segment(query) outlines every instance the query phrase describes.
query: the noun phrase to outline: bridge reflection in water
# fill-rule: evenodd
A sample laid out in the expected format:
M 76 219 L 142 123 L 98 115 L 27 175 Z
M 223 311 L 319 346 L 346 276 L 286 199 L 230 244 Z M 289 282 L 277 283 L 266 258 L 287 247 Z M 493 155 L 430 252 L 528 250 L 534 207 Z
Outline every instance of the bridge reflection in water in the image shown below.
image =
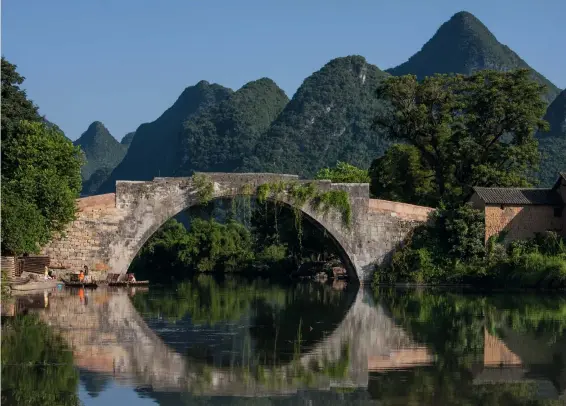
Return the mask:
M 266 362 L 255 360 L 261 367 L 261 374 L 251 370 L 253 360 L 246 365 L 230 366 L 214 366 L 198 358 L 198 354 L 192 357 L 174 349 L 180 344 L 171 338 L 167 344 L 159 334 L 160 328 L 153 330 L 132 304 L 131 296 L 137 292 L 107 288 L 87 292 L 86 302 L 77 291 L 64 291 L 51 294 L 48 307 L 41 311 L 41 317 L 50 325 L 60 331 L 73 350 L 76 366 L 83 370 L 112 375 L 116 381 L 125 380 L 138 386 L 149 386 L 155 391 L 187 391 L 202 394 L 227 395 L 259 395 L 292 393 L 302 388 L 327 389 L 331 387 L 368 387 L 368 367 L 376 359 L 386 359 L 402 350 L 416 345 L 402 329 L 396 326 L 381 306 L 374 306 L 370 293 L 363 290 L 337 293 L 342 295 L 346 307 L 343 319 L 333 326 L 333 331 L 323 331 L 319 342 L 310 343 L 306 352 L 300 336 L 292 343 L 282 332 L 279 347 L 290 346 L 296 349 L 293 354 L 284 354 Z M 212 337 L 203 325 L 201 335 Z M 329 285 L 320 285 L 321 289 L 332 290 Z M 305 327 L 308 331 L 319 327 L 315 325 Z M 424 349 L 428 361 L 433 357 Z M 251 359 L 255 351 L 249 350 Z
M 76 366 L 86 373 L 96 373 L 111 376 L 114 381 L 153 392 L 190 392 L 196 395 L 221 396 L 261 396 L 291 394 L 303 389 L 326 390 L 334 388 L 367 389 L 371 375 L 424 368 L 434 365 L 437 357 L 429 347 L 417 343 L 405 330 L 395 323 L 388 311 L 380 304 L 376 304 L 371 293 L 364 289 L 336 292 L 328 285 L 317 285 L 318 294 L 339 295 L 342 311 L 337 321 L 330 326 L 319 326 L 307 317 L 300 319 L 298 332 L 276 332 L 273 339 L 262 342 L 251 326 L 253 322 L 240 320 L 224 323 L 223 327 L 214 329 L 205 323 L 201 324 L 185 321 L 192 326 L 192 334 L 198 334 L 206 339 L 201 347 L 188 348 L 181 335 L 171 335 L 168 330 L 184 331 L 183 320 L 175 325 L 160 322 L 158 317 L 146 317 L 135 309 L 133 298 L 139 291 L 101 288 L 83 295 L 71 290 L 50 293 L 48 306 L 39 312 L 44 320 L 60 332 L 72 348 Z M 484 329 L 483 358 L 472 367 L 475 384 L 525 380 L 526 363 L 502 341 Z M 237 347 L 237 361 L 227 363 L 222 355 Z M 311 341 L 300 331 L 323 330 Z M 555 390 L 551 383 L 539 381 L 539 391 Z M 256 329 L 268 329 L 273 327 L 267 323 L 256 325 Z M 257 324 L 262 312 L 257 310 L 252 316 Z M 303 312 L 320 311 L 306 306 Z M 274 354 L 269 358 L 267 349 L 272 346 Z M 284 297 L 287 306 L 293 301 Z M 224 343 L 219 337 L 225 335 Z M 210 345 L 205 349 L 207 339 Z

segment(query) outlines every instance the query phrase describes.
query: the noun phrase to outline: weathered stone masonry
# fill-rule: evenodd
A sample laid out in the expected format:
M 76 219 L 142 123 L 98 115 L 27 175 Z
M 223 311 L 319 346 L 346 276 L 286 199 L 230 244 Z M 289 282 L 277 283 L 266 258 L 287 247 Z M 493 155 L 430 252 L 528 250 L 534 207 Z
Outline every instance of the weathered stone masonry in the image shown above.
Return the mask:
M 134 257 L 146 241 L 167 220 L 189 207 L 199 203 L 197 190 L 191 178 L 156 178 L 152 181 L 117 181 L 116 193 L 89 197 L 78 200 L 79 211 L 76 219 L 68 228 L 65 235 L 56 239 L 43 249 L 43 253 L 50 256 L 52 266 L 77 270 L 86 264 L 92 269 L 103 273 L 108 271 L 125 273 Z M 348 192 L 352 209 L 352 220 L 349 228 L 344 225 L 339 213 L 332 211 L 326 215 L 314 212 L 308 203 L 302 208 L 304 214 L 326 230 L 336 241 L 348 263 L 352 276 L 363 282 L 369 280 L 375 264 L 387 260 L 391 252 L 410 230 L 427 219 L 430 208 L 369 198 L 369 184 L 334 184 L 329 181 L 300 181 L 296 175 L 262 174 L 205 173 L 214 183 L 213 198 L 231 197 L 242 193 L 243 188 L 251 186 L 253 191 L 261 184 L 281 181 L 314 182 L 318 190 L 344 190 Z M 289 204 L 283 196 L 283 203 Z

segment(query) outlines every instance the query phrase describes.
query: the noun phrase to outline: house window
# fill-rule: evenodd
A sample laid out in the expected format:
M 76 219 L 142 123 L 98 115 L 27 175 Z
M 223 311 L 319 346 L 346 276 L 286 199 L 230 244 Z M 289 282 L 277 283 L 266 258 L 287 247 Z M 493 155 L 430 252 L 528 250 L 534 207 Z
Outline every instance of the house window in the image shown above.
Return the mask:
M 555 207 L 554 210 L 554 217 L 561 217 L 562 215 L 563 208 L 561 207 Z

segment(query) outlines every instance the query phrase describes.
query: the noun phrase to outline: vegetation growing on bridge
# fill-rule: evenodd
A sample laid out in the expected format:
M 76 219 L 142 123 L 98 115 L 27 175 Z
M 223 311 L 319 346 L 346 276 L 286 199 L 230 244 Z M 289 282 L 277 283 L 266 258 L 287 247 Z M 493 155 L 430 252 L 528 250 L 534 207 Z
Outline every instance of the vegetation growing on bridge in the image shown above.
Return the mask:
M 311 183 L 287 182 L 280 181 L 264 183 L 257 187 L 256 191 L 257 199 L 260 204 L 264 204 L 269 198 L 277 201 L 286 200 L 291 204 L 297 217 L 300 218 L 300 211 L 308 201 L 313 209 L 317 214 L 327 215 L 331 209 L 337 210 L 341 215 L 343 225 L 349 227 L 351 222 L 351 207 L 348 192 L 341 190 L 334 190 L 322 191 L 318 190 L 315 183 Z M 192 180 L 197 191 L 198 200 L 199 204 L 207 204 L 212 200 L 214 189 L 213 181 L 205 174 L 199 173 L 192 176 Z M 248 198 L 255 192 L 251 184 L 246 184 L 240 189 L 239 194 Z
M 370 183 L 371 179 L 367 170 L 359 168 L 346 162 L 338 161 L 335 167 L 331 168 L 328 167 L 320 169 L 315 176 L 315 179 L 320 180 L 330 180 L 334 183 Z
M 257 190 L 257 195 L 259 203 L 265 203 L 266 199 L 284 200 L 283 193 L 291 205 L 298 211 L 303 208 L 306 203 L 310 203 L 312 209 L 318 214 L 327 215 L 332 208 L 341 214 L 343 225 L 349 227 L 351 222 L 351 207 L 348 192 L 341 190 L 334 190 L 322 191 L 318 190 L 315 183 L 280 182 L 274 183 L 266 183 L 259 186 Z
M 196 187 L 198 199 L 200 204 L 206 204 L 210 202 L 213 198 L 214 186 L 213 182 L 209 177 L 202 173 L 196 173 L 191 178 L 194 186 Z

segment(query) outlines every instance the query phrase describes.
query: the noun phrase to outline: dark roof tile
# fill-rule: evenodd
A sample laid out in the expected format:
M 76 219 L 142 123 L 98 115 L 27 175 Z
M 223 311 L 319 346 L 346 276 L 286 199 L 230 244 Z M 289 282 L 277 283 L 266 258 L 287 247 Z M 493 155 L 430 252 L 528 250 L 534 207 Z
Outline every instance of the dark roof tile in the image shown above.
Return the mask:
M 489 204 L 525 205 L 546 205 L 559 206 L 564 204 L 560 196 L 554 189 L 514 188 L 492 187 L 474 187 L 473 189 L 484 203 Z

